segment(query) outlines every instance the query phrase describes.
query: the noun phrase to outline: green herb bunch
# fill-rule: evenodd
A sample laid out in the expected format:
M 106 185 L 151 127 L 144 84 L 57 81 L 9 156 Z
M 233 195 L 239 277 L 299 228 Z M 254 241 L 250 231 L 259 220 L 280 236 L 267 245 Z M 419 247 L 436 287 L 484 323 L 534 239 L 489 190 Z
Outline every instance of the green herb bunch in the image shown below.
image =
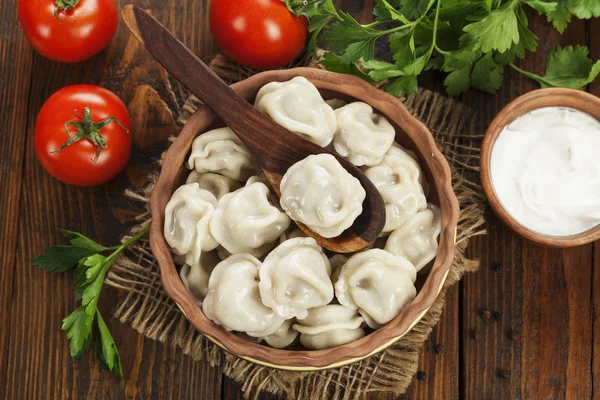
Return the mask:
M 418 85 L 418 76 L 425 70 L 440 70 L 447 74 L 444 83 L 450 95 L 458 95 L 473 87 L 492 94 L 501 86 L 504 67 L 508 65 L 538 81 L 542 87 L 559 86 L 580 89 L 594 80 L 600 72 L 600 62 L 593 63 L 585 46 L 557 48 L 549 55 L 545 77 L 518 69 L 514 64 L 516 59 L 525 57 L 526 50 L 535 52 L 538 38 L 529 29 L 525 9 L 529 7 L 544 15 L 559 32 L 563 32 L 573 16 L 584 19 L 600 16 L 600 0 L 377 0 L 373 12 L 376 21 L 363 26 L 347 13 L 336 10 L 332 0 L 284 0 L 291 11 L 298 15 L 305 15 L 309 21 L 309 50 L 315 51 L 318 40 L 328 51 L 321 62 L 328 70 L 356 75 L 372 83 L 389 80 L 384 89 L 397 96 L 416 92 Z M 374 47 L 377 40 L 387 40 L 394 63 L 374 60 Z
M 71 356 L 74 360 L 86 354 L 94 341 L 96 353 L 102 365 L 106 367 L 122 381 L 123 377 L 120 357 L 114 340 L 98 308 L 98 304 L 105 277 L 110 267 L 123 250 L 147 234 L 149 230 L 149 226 L 123 244 L 112 247 L 105 247 L 79 233 L 61 229 L 62 234 L 70 241 L 70 245 L 60 245 L 51 247 L 43 254 L 35 258 L 31 263 L 36 266 L 49 272 L 65 272 L 75 268 L 75 282 L 77 285 L 76 298 L 82 305 L 63 320 L 62 330 L 66 331 Z M 111 252 L 106 256 L 102 254 Z

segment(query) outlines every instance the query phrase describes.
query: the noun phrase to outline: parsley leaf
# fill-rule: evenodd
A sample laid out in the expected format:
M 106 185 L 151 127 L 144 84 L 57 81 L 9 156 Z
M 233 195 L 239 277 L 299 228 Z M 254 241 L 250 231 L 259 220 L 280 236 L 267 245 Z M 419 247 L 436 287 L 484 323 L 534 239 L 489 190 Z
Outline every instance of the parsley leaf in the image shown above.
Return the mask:
M 328 52 L 323 55 L 323 59 L 318 62 L 322 65 L 328 70 L 334 72 L 343 73 L 356 76 L 373 84 L 373 82 L 369 75 L 364 72 L 354 63 L 346 64 L 341 62 L 341 57 L 334 53 Z
M 600 17 L 600 2 L 597 0 L 568 0 L 568 7 L 572 14 L 582 19 L 588 19 L 594 17 Z
M 409 18 L 416 18 L 424 15 L 435 2 L 435 0 L 396 0 L 397 3 L 399 3 L 399 9 L 401 13 L 405 15 Z
M 541 14 L 547 15 L 548 14 L 556 10 L 558 5 L 558 3 L 539 0 L 526 0 L 523 2 L 536 10 Z
M 485 92 L 493 94 L 502 84 L 503 70 L 503 66 L 496 63 L 493 58 L 491 53 L 487 53 L 475 63 L 472 72 L 472 86 Z
M 382 34 L 382 32 L 360 24 L 351 16 L 343 12 L 339 12 L 342 20 L 332 25 L 323 33 L 322 38 L 324 44 L 333 51 L 337 53 L 341 53 L 341 63 L 349 64 L 360 59 L 369 60 L 373 58 L 374 52 L 374 43 Z
M 500 52 L 504 52 L 510 48 L 513 43 L 518 44 L 520 39 L 519 33 L 517 16 L 513 7 L 508 5 L 501 8 L 493 10 L 489 15 L 479 21 L 468 24 L 462 30 L 471 37 L 475 45 L 475 50 L 481 50 L 486 53 L 495 50 Z
M 121 380 L 123 380 L 123 375 L 121 362 L 117 347 L 111 334 L 107 326 L 100 313 L 101 312 L 97 312 L 97 324 L 99 340 L 96 341 L 96 353 L 102 363 Z
M 401 12 L 395 8 L 386 0 L 377 0 L 374 8 L 373 13 L 377 20 L 381 22 L 399 21 L 405 24 L 409 24 L 410 20 L 405 16 Z
M 418 86 L 417 77 L 414 75 L 407 75 L 394 79 L 391 83 L 384 87 L 387 92 L 397 97 L 404 95 L 409 95 L 418 92 Z
M 32 260 L 31 263 L 41 269 L 43 269 L 49 272 L 65 272 L 73 268 L 83 259 L 95 253 L 94 251 L 87 249 L 70 246 L 58 245 L 50 248 L 46 252 Z
M 558 0 L 556 9 L 547 13 L 546 14 L 548 21 L 552 23 L 554 27 L 559 33 L 563 33 L 571 21 L 571 13 L 567 5 L 567 0 Z
M 79 358 L 85 354 L 89 348 L 91 343 L 92 322 L 93 320 L 88 317 L 83 307 L 80 307 L 63 320 L 62 326 L 62 330 L 67 332 L 67 338 L 69 341 L 70 354 L 73 359 Z
M 574 15 L 581 18 L 600 16 L 600 0 L 375 0 L 373 12 L 376 22 L 364 25 L 356 21 L 350 14 L 335 10 L 332 0 L 284 0 L 293 10 L 306 16 L 321 34 L 322 42 L 329 51 L 321 63 L 329 70 L 352 74 L 373 83 L 390 80 L 385 87 L 389 92 L 398 95 L 416 91 L 417 77 L 425 70 L 441 70 L 447 74 L 444 83 L 450 95 L 458 95 L 473 87 L 493 94 L 502 83 L 503 69 L 507 64 L 513 66 L 515 60 L 524 58 L 528 51 L 536 51 L 538 38 L 530 29 L 525 10 L 528 6 L 544 16 L 562 33 Z M 581 54 L 575 52 L 571 67 L 560 65 L 542 77 L 524 71 L 537 79 L 544 85 L 583 86 L 596 77 L 596 66 L 581 60 Z M 393 64 L 374 61 L 374 47 L 378 38 L 387 38 Z
M 121 380 L 123 379 L 120 358 L 114 341 L 108 329 L 97 308 L 104 281 L 106 274 L 113 262 L 122 252 L 126 248 L 147 234 L 151 227 L 147 227 L 125 243 L 114 247 L 105 247 L 79 233 L 65 230 L 61 231 L 66 238 L 70 240 L 71 245 L 54 246 L 38 257 L 32 260 L 32 264 L 48 271 L 61 272 L 67 271 L 77 265 L 75 276 L 75 282 L 78 286 L 76 292 L 76 300 L 81 301 L 81 306 L 64 319 L 62 325 L 62 330 L 66 331 L 71 357 L 76 359 L 84 355 L 88 350 L 93 339 L 93 327 L 97 327 L 96 348 L 100 361 Z M 100 253 L 112 251 L 110 255 L 106 256 Z
M 589 57 L 589 49 L 585 46 L 567 46 L 563 48 L 559 46 L 549 54 L 547 62 L 546 75 L 542 76 L 523 70 L 511 64 L 514 69 L 537 81 L 541 87 L 564 87 L 576 89 L 581 89 L 593 81 L 600 73 L 600 61 L 593 62 Z

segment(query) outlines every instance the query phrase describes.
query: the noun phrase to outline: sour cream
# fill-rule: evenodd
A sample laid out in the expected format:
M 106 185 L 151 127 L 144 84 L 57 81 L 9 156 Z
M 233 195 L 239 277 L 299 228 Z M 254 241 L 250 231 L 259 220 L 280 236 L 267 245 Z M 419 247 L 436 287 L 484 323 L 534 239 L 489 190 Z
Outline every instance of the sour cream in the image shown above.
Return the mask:
M 509 214 L 523 226 L 538 233 L 556 236 L 565 236 L 584 232 L 600 224 L 600 121 L 581 111 L 562 107 L 546 107 L 529 112 L 506 126 L 499 135 L 492 149 L 491 162 L 491 179 L 498 199 Z

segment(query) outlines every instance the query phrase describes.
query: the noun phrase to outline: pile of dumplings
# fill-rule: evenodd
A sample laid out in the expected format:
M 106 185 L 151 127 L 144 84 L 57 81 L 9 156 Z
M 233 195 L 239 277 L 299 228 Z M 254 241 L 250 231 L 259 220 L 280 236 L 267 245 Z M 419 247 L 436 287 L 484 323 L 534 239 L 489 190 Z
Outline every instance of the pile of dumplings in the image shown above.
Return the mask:
M 195 138 L 188 163 L 191 172 L 185 184 L 175 191 L 166 208 L 164 236 L 171 248 L 184 285 L 208 318 L 225 329 L 252 341 L 279 348 L 301 345 L 309 349 L 325 349 L 351 342 L 391 321 L 417 294 L 416 275 L 436 257 L 441 226 L 440 210 L 427 202 L 428 186 L 415 154 L 394 143 L 395 127 L 363 102 L 346 103 L 340 100 L 324 100 L 315 86 L 303 77 L 297 77 L 287 82 L 273 82 L 262 87 L 257 96 L 255 106 L 279 124 L 302 137 L 334 152 L 360 167 L 381 193 L 386 205 L 386 222 L 382 237 L 370 249 L 351 255 L 336 254 L 326 251 L 296 227 L 294 221 L 303 221 L 321 236 L 334 237 L 349 227 L 362 210 L 364 191 L 331 155 L 311 156 L 289 169 L 282 182 L 282 200 L 275 196 L 253 156 L 231 129 L 224 127 L 207 132 Z

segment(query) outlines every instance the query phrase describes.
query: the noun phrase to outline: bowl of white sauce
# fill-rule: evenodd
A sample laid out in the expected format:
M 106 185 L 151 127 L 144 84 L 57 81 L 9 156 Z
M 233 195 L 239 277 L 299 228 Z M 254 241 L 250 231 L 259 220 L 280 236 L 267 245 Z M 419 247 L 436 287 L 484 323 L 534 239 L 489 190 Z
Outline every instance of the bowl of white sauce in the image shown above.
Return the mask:
M 481 178 L 485 193 L 494 212 L 512 229 L 529 240 L 551 247 L 569 247 L 581 245 L 600 239 L 600 98 L 578 90 L 553 88 L 536 90 L 519 97 L 505 107 L 490 124 L 483 143 L 481 153 Z

